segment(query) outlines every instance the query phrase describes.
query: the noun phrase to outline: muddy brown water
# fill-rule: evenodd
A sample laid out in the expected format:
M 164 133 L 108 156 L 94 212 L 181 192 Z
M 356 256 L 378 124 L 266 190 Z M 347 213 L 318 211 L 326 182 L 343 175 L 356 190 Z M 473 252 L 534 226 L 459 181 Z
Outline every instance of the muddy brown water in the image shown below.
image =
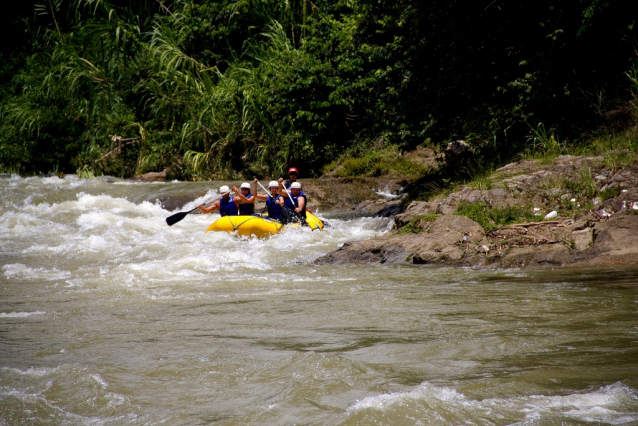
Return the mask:
M 260 240 L 203 232 L 216 215 L 191 215 L 169 228 L 163 219 L 214 196 L 218 184 L 168 183 L 131 183 L 114 179 L 22 178 L 16 176 L 0 178 L 0 425 L 154 425 L 287 425 L 291 424 L 336 425 L 547 425 L 636 424 L 638 420 L 638 271 L 634 269 L 560 269 L 492 271 L 431 266 L 313 266 L 313 260 L 349 241 L 382 234 L 390 228 L 388 219 L 350 216 L 338 211 L 317 212 L 332 225 L 321 233 L 303 229 Z M 205 192 L 209 192 L 167 212 L 156 200 L 174 200 Z

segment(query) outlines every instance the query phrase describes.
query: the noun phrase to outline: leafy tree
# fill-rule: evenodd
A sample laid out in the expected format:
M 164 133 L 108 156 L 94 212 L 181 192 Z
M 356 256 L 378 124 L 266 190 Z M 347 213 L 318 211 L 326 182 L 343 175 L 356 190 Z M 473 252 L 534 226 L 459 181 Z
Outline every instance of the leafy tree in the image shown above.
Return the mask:
M 292 163 L 318 175 L 324 165 L 343 156 L 393 149 L 408 150 L 427 142 L 441 144 L 461 138 L 471 143 L 479 160 L 504 161 L 522 150 L 530 127 L 543 123 L 569 141 L 605 123 L 606 113 L 632 99 L 626 74 L 635 59 L 636 32 L 630 3 L 591 0 L 462 2 L 458 0 L 422 2 L 402 0 L 368 2 L 357 0 L 176 0 L 151 2 L 138 0 L 36 0 L 22 5 L 4 28 L 13 33 L 26 24 L 22 37 L 3 39 L 0 46 L 0 168 L 36 173 L 53 171 L 103 173 L 125 176 L 167 168 L 173 177 L 194 178 L 277 175 Z

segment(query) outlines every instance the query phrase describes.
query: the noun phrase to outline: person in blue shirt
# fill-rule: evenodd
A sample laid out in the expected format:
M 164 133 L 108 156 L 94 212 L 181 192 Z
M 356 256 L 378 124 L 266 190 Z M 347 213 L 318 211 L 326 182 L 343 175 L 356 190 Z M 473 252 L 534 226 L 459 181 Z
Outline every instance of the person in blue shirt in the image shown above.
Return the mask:
M 302 223 L 304 223 L 306 219 L 306 212 L 307 198 L 303 191 L 299 182 L 295 182 L 291 183 L 290 190 L 285 190 L 283 182 L 283 178 L 280 178 L 278 192 L 284 199 L 284 207 L 293 211 L 298 215 Z
M 282 222 L 284 221 L 284 211 L 283 213 L 284 198 L 278 193 L 279 185 L 277 181 L 271 181 L 268 186 L 270 194 L 266 195 L 257 193 L 257 184 L 258 180 L 255 178 L 253 191 L 257 199 L 264 201 L 266 201 L 266 206 L 268 210 L 268 218 L 276 220 Z
M 236 195 L 236 199 L 238 200 L 238 205 L 239 215 L 251 215 L 254 213 L 255 201 L 255 195 L 252 193 L 250 193 L 250 183 L 242 183 L 239 190 L 235 187 L 232 188 Z
M 202 213 L 206 214 L 211 213 L 219 209 L 220 214 L 223 218 L 223 216 L 234 216 L 238 215 L 238 209 L 239 199 L 231 196 L 230 195 L 231 190 L 228 186 L 224 185 L 219 190 L 222 197 L 214 202 L 213 204 L 208 207 L 204 207 L 203 205 L 199 205 L 198 207 Z

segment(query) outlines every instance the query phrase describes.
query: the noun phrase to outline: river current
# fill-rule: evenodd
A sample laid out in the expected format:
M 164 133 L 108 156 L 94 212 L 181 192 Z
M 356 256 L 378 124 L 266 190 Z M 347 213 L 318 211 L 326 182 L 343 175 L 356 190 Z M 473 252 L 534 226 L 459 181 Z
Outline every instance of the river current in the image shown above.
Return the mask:
M 313 261 L 348 241 L 378 236 L 390 230 L 390 219 L 359 217 L 336 211 L 314 212 L 330 224 L 323 232 L 299 228 L 262 240 L 204 231 L 219 215 L 191 214 L 169 228 L 164 218 L 215 197 L 220 183 L 137 183 L 108 178 L 81 180 L 74 176 L 22 178 L 14 175 L 0 178 L 0 425 L 585 425 L 638 425 L 638 271 L 634 269 L 603 269 L 481 270 L 437 266 L 383 265 L 314 266 Z

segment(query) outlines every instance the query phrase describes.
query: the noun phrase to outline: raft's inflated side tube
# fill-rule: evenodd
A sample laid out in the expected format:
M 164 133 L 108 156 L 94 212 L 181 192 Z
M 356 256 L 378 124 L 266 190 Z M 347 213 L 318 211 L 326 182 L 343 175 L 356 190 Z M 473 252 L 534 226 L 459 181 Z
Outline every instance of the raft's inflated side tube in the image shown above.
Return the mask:
M 238 235 L 247 236 L 254 235 L 259 238 L 267 238 L 282 231 L 284 229 L 283 225 L 275 221 L 261 218 L 256 216 L 224 216 L 213 223 L 207 228 L 206 232 L 212 231 L 234 233 L 235 231 Z
M 285 227 L 277 221 L 267 219 L 256 216 L 224 216 L 217 220 L 208 227 L 206 232 L 212 231 L 232 233 L 236 232 L 239 235 L 248 236 L 254 235 L 259 238 L 267 238 L 283 231 Z M 307 212 L 306 220 L 309 227 L 313 230 L 322 230 L 324 225 L 322 221 L 311 213 Z M 295 222 L 291 227 L 296 228 L 301 225 Z
M 313 214 L 307 211 L 306 212 L 306 222 L 309 227 L 314 231 L 315 230 L 322 230 L 324 226 L 323 222 L 317 217 Z M 291 224 L 290 223 L 286 226 L 292 226 L 292 228 L 297 228 L 302 225 L 298 222 L 295 222 Z
M 306 221 L 313 231 L 316 230 L 322 230 L 324 226 L 322 221 L 317 217 L 311 213 L 307 211 L 306 212 Z

